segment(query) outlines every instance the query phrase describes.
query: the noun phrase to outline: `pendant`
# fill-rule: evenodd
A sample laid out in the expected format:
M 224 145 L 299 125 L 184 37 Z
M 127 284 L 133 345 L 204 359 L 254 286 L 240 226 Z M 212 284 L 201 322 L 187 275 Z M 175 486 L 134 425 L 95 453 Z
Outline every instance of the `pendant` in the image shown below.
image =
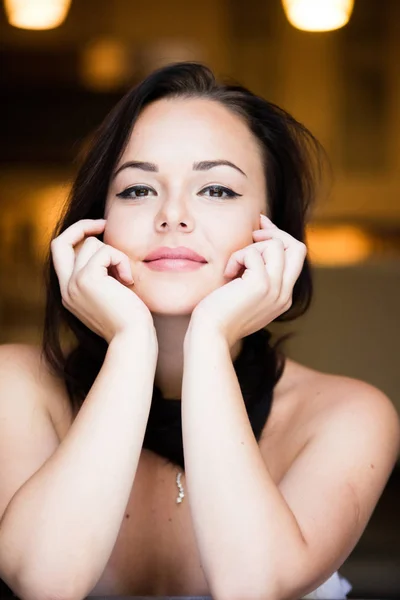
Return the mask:
M 179 490 L 179 494 L 176 500 L 176 503 L 179 504 L 183 501 L 184 495 L 185 497 L 183 486 L 181 483 L 181 477 L 183 473 L 181 471 L 177 474 L 176 481 Z

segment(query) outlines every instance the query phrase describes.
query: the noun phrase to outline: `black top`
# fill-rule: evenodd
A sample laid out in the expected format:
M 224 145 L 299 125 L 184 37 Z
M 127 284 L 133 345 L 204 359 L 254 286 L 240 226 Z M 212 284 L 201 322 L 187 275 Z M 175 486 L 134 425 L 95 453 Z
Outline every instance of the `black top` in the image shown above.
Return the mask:
M 249 419 L 255 437 L 258 442 L 271 409 L 273 398 L 273 390 L 283 371 L 283 365 L 278 369 L 276 353 L 269 345 L 271 334 L 267 330 L 262 329 L 244 338 L 241 351 L 233 364 L 240 386 Z M 164 399 L 158 386 L 154 385 L 152 402 L 143 444 L 144 448 L 149 449 L 164 457 L 184 470 L 184 461 L 181 414 L 181 399 Z

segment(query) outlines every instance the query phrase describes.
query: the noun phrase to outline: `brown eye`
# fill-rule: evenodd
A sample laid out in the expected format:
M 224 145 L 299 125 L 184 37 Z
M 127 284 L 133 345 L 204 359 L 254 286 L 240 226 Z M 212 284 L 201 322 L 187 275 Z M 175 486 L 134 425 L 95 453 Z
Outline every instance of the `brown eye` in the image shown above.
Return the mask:
M 217 195 L 213 195 L 210 197 L 217 198 L 232 198 L 241 196 L 241 195 L 234 192 L 228 188 L 227 188 L 223 186 L 215 185 L 211 185 L 203 189 L 201 193 L 206 192 L 204 191 L 210 190 L 217 193 Z M 222 196 L 225 192 L 226 196 Z
M 135 199 L 140 198 L 147 197 L 147 194 L 144 193 L 150 191 L 155 191 L 150 188 L 146 186 L 138 185 L 136 186 L 132 186 L 121 192 L 115 195 L 117 196 L 117 197 L 130 199 Z M 136 193 L 138 190 L 140 194 L 136 195 Z

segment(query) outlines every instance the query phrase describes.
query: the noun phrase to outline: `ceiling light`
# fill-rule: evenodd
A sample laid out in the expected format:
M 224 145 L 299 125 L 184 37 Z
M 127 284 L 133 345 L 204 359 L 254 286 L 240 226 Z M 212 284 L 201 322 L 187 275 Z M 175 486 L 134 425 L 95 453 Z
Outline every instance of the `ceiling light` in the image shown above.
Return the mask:
M 354 0 L 282 0 L 286 15 L 291 25 L 299 29 L 309 31 L 327 31 L 337 29 L 347 24 L 350 18 L 353 8 Z
M 9 23 L 13 26 L 25 29 L 42 30 L 55 28 L 61 24 L 66 18 L 72 0 L 4 0 L 5 10 Z

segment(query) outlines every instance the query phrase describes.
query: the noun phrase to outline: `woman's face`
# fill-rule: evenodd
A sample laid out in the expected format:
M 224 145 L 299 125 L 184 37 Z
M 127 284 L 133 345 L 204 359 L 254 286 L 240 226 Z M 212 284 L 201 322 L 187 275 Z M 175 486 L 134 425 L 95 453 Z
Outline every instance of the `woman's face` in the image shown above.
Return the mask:
M 126 254 L 130 260 L 134 282 L 133 289 L 153 313 L 175 315 L 191 314 L 196 305 L 207 295 L 229 281 L 223 274 L 226 265 L 233 252 L 253 242 L 252 231 L 260 228 L 259 215 L 266 212 L 266 188 L 261 154 L 255 138 L 242 119 L 217 102 L 204 99 L 162 99 L 146 106 L 137 120 L 126 148 L 115 170 L 116 175 L 111 179 L 106 202 L 105 216 L 107 220 L 103 240 Z M 204 257 L 208 262 L 194 271 L 152 271 L 143 261 L 148 254 L 160 246 L 186 246 Z M 219 160 L 229 161 L 238 168 L 225 165 L 208 168 L 196 168 L 196 163 Z M 154 167 L 140 167 L 128 166 L 133 161 L 153 163 Z

